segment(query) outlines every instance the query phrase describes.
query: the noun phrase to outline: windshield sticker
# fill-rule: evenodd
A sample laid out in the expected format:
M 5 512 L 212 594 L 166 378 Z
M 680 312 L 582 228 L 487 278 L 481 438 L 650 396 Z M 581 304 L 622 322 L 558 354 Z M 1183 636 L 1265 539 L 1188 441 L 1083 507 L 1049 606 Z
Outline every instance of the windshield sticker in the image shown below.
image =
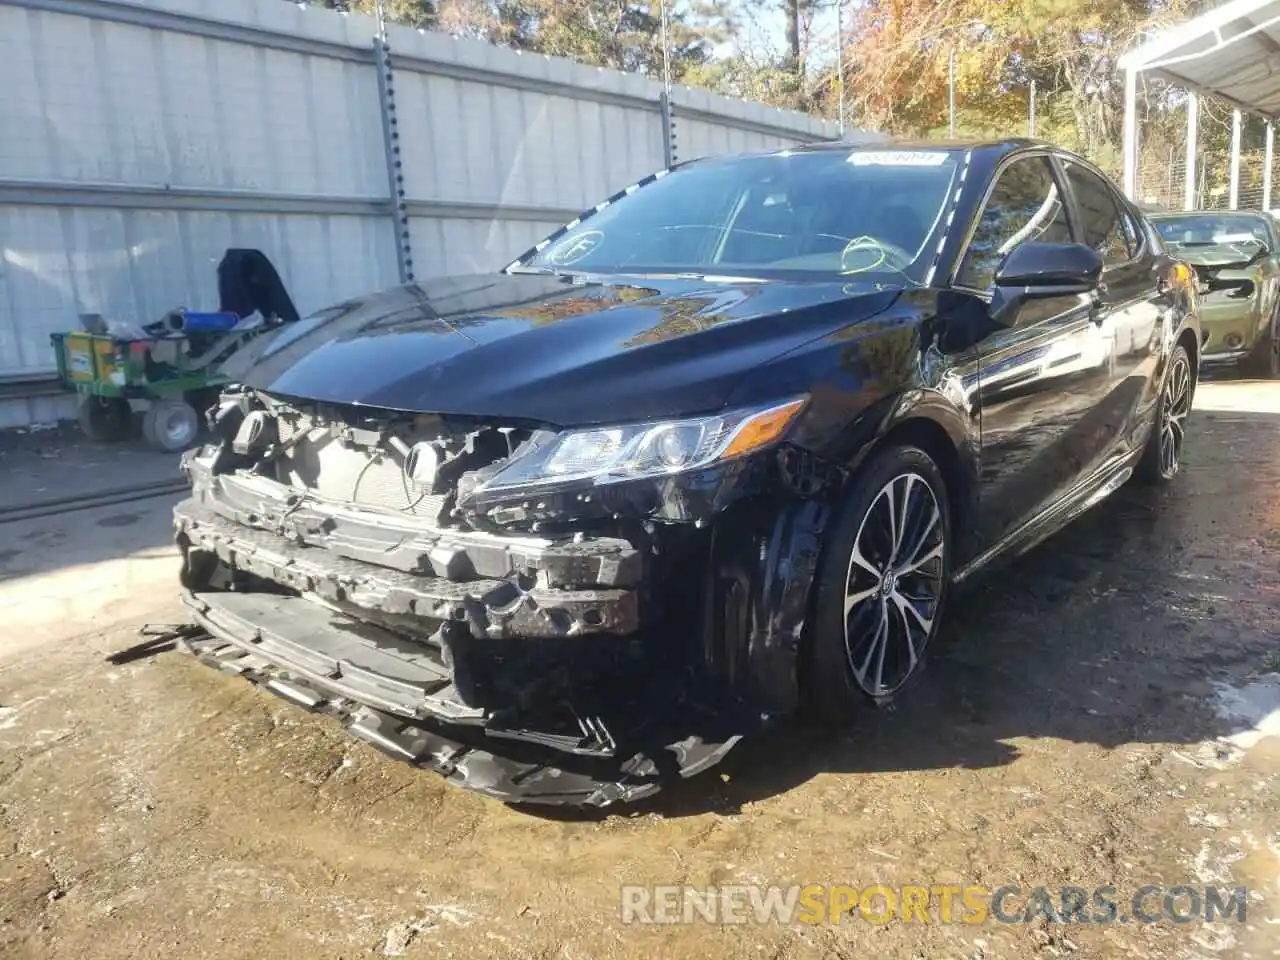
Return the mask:
M 1213 236 L 1213 242 L 1220 244 L 1249 243 L 1253 243 L 1260 242 L 1255 236 L 1249 233 L 1236 233 L 1232 234 L 1221 234 Z
M 586 257 L 599 247 L 604 238 L 604 234 L 597 230 L 588 230 L 566 239 L 546 257 L 548 262 L 554 265 L 567 266 L 578 262 Z
M 949 155 L 945 152 L 931 151 L 859 151 L 851 154 L 847 162 L 857 166 L 938 166 L 943 164 Z
M 874 237 L 866 236 L 861 236 L 849 240 L 840 256 L 841 275 L 848 275 L 873 271 L 886 262 L 888 254 L 885 248 Z M 852 254 L 858 254 L 866 258 L 867 262 L 850 266 L 847 261 Z

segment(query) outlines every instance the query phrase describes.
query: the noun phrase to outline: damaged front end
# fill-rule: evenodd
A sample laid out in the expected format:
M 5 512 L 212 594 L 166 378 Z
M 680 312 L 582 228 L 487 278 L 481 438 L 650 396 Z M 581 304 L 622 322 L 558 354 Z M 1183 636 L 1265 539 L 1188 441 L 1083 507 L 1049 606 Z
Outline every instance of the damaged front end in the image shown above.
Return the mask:
M 799 642 L 828 508 L 826 493 L 842 477 L 781 437 L 804 401 L 668 425 L 564 433 L 535 424 L 397 412 L 289 399 L 234 387 L 209 414 L 219 441 L 187 455 L 182 463 L 193 494 L 174 509 L 186 604 L 207 634 L 188 643 L 204 662 L 238 673 L 307 708 L 337 714 L 353 734 L 401 759 L 436 770 L 465 787 L 508 801 L 595 804 L 637 799 L 715 764 L 745 732 L 795 709 Z M 641 456 L 677 463 L 683 454 L 690 469 L 638 469 Z

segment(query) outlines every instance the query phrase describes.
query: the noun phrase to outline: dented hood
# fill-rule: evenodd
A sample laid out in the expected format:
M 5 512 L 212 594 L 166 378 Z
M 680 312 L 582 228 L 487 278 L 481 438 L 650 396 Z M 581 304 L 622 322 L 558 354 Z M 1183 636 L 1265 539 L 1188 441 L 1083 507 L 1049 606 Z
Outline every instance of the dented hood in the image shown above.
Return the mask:
M 389 409 L 527 420 L 563 426 L 675 416 L 721 409 L 743 376 L 803 344 L 887 309 L 900 291 L 866 283 L 624 278 L 577 282 L 546 275 L 495 274 L 413 284 L 343 303 L 258 339 L 228 361 L 223 371 L 249 386 L 282 396 Z
M 1266 255 L 1266 250 L 1254 244 L 1207 244 L 1203 245 L 1178 245 L 1174 248 L 1178 258 L 1195 267 L 1222 270 L 1247 269 Z

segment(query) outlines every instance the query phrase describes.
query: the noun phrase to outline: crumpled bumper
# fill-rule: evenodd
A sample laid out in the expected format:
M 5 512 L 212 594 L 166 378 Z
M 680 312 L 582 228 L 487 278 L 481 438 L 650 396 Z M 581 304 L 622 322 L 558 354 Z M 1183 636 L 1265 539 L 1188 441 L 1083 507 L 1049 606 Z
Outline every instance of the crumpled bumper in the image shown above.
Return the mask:
M 197 478 L 191 498 L 176 505 L 173 522 L 184 557 L 184 599 L 203 634 L 184 643 L 204 663 L 244 677 L 297 705 L 336 716 L 358 737 L 394 757 L 440 772 L 454 783 L 504 801 L 591 805 L 636 800 L 717 763 L 738 740 L 743 729 L 644 658 L 640 601 L 644 570 L 638 551 L 625 541 L 585 539 L 551 541 L 432 529 L 397 518 L 349 513 L 322 503 L 283 499 L 274 485 L 226 476 Z M 205 578 L 214 561 L 235 586 Z M 487 674 L 495 661 L 504 665 L 506 679 L 495 681 Z
M 227 520 L 218 502 L 205 504 L 193 499 L 180 502 L 173 513 L 177 535 L 184 547 L 214 554 L 229 567 L 299 591 L 379 613 L 466 624 L 475 636 L 491 638 L 539 638 L 580 635 L 584 633 L 626 635 L 639 628 L 638 598 L 634 588 L 561 588 L 540 585 L 538 575 L 514 572 L 502 577 L 451 578 L 395 569 L 344 556 L 341 550 L 312 547 L 304 541 Z M 363 550 L 370 551 L 373 544 L 367 540 Z M 322 535 L 332 539 L 331 529 Z

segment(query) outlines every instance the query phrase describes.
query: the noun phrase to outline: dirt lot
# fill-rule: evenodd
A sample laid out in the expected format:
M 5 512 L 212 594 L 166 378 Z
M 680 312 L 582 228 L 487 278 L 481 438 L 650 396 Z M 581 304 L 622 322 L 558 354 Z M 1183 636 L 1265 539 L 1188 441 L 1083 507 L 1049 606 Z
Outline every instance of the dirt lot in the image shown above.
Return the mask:
M 641 808 L 592 817 L 514 809 L 467 794 L 346 738 L 337 726 L 173 653 L 114 668 L 102 657 L 133 642 L 140 623 L 179 618 L 165 499 L 0 525 L 0 954 L 12 957 L 539 957 L 963 958 L 1096 957 L 1208 958 L 1280 956 L 1280 736 L 1238 732 L 1259 725 L 1280 735 L 1280 384 L 1213 383 L 1201 387 L 1185 472 L 1168 492 L 1126 491 L 960 601 L 949 639 L 910 701 L 838 736 L 798 730 L 739 748 L 722 768 Z M 839 925 L 622 925 L 619 914 L 621 884 L 943 884 L 1117 886 L 1123 899 L 1142 884 L 1247 885 L 1252 892 L 1245 924 L 953 925 L 847 920 Z M 21 450 L 0 461 L 0 472 L 16 478 L 34 462 Z M 29 474 L 55 476 L 56 462 Z

